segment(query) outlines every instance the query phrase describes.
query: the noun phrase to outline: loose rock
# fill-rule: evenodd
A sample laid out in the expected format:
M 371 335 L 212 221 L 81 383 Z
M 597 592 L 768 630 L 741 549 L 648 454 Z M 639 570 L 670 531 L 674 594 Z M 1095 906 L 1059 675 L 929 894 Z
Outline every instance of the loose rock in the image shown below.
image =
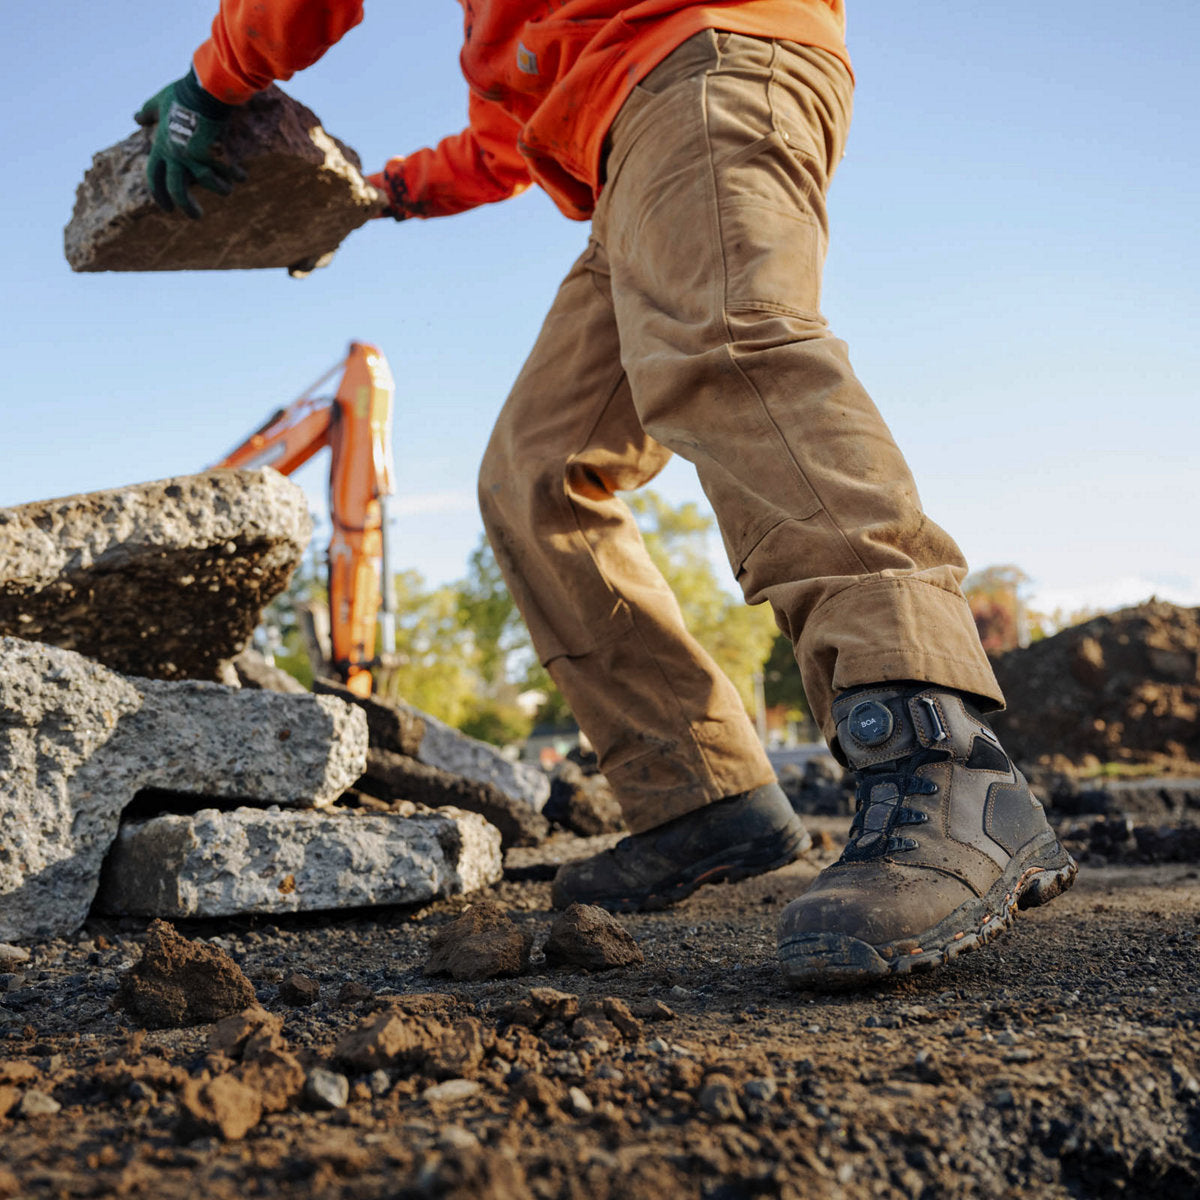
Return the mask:
M 368 753 L 367 772 L 357 786 L 372 795 L 387 800 L 399 799 L 432 807 L 450 806 L 479 814 L 500 831 L 502 847 L 538 845 L 549 832 L 549 822 L 525 801 L 506 794 L 493 784 L 474 781 L 391 751 L 372 749 Z
M 472 738 L 415 709 L 399 703 L 388 703 L 372 697 L 363 698 L 328 680 L 314 682 L 314 692 L 333 696 L 358 705 L 366 711 L 372 748 L 406 756 L 455 776 L 494 787 L 504 794 L 523 803 L 538 813 L 544 808 L 550 791 L 549 779 L 539 769 L 507 760 L 496 747 Z
M 304 1090 L 305 1097 L 314 1107 L 332 1110 L 345 1107 L 349 1098 L 349 1082 L 346 1076 L 321 1067 L 314 1067 L 309 1071 L 305 1081 Z
M 25 1092 L 15 1109 L 18 1116 L 28 1119 L 52 1115 L 58 1113 L 62 1106 L 51 1096 L 39 1090 L 33 1089 Z
M 269 468 L 256 470 L 219 470 L 0 509 L 0 634 L 61 646 L 137 678 L 219 680 L 221 664 L 243 648 L 257 625 L 262 608 L 284 588 L 309 544 L 312 529 L 307 500 L 297 485 Z
M 0 942 L 0 967 L 8 968 L 21 965 L 28 962 L 30 958 L 30 952 L 22 947 Z
M 432 1104 L 449 1104 L 458 1103 L 470 1098 L 478 1093 L 481 1089 L 480 1084 L 476 1081 L 459 1078 L 447 1080 L 426 1089 L 423 1094 L 423 1099 Z
M 279 998 L 283 1003 L 294 1006 L 305 1006 L 313 1003 L 319 998 L 320 986 L 317 981 L 297 972 L 293 972 L 280 983 L 278 992 Z
M 551 781 L 551 789 L 544 812 L 549 819 L 582 836 L 589 836 L 626 831 L 627 827 L 622 811 L 604 776 L 598 773 L 587 774 L 579 764 L 567 759 L 555 766 Z

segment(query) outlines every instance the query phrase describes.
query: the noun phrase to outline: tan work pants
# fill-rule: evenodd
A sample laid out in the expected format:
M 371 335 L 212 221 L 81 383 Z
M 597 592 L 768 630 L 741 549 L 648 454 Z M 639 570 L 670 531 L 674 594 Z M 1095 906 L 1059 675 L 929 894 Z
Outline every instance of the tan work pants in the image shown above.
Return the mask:
M 480 469 L 480 498 L 487 533 L 538 652 L 593 745 L 634 832 L 774 778 L 735 689 L 684 628 L 678 605 L 647 555 L 629 511 L 614 493 L 646 485 L 676 452 L 695 464 L 747 602 L 771 602 L 780 627 L 792 638 L 810 705 L 828 738 L 832 695 L 849 686 L 904 678 L 940 684 L 1003 702 L 960 589 L 966 566 L 956 544 L 922 513 L 913 479 L 892 437 L 819 313 L 820 280 L 827 241 L 825 192 L 844 145 L 853 88 L 846 68 L 823 50 L 710 31 L 686 41 L 635 89 L 611 129 L 606 178 L 587 249 L 566 278 L 501 415 Z

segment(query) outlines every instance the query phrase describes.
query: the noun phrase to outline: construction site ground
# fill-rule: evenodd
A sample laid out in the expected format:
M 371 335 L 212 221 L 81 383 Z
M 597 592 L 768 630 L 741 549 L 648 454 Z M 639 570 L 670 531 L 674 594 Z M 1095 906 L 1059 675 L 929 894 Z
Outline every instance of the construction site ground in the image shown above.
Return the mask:
M 37 946 L 1 998 L 0 1060 L 25 1063 L 26 1081 L 62 1104 L 59 1111 L 0 1120 L 0 1196 L 293 1197 L 705 1197 L 722 1200 L 756 1197 L 1195 1197 L 1200 1194 L 1200 894 L 1193 864 L 1083 866 L 1074 889 L 1044 909 L 1027 912 L 994 943 L 935 971 L 863 993 L 808 995 L 785 988 L 774 959 L 774 918 L 840 846 L 844 821 L 812 817 L 822 851 L 801 863 L 744 884 L 707 887 L 673 910 L 620 918 L 645 954 L 645 964 L 591 975 L 547 968 L 537 952 L 552 919 L 548 878 L 553 863 L 613 840 L 557 837 L 511 861 L 513 875 L 490 892 L 534 938 L 533 969 L 523 977 L 471 984 L 423 975 L 431 932 L 469 904 L 462 898 L 423 909 L 180 924 L 188 938 L 216 938 L 246 972 L 265 1008 L 281 1015 L 289 1049 L 310 1063 L 395 994 L 434 993 L 428 1012 L 477 1017 L 485 1030 L 534 987 L 626 1002 L 641 1028 L 576 1042 L 561 1026 L 507 1037 L 452 1088 L 435 1060 L 416 1071 L 351 1075 L 348 1104 L 325 1111 L 310 1103 L 265 1116 L 240 1140 L 196 1133 L 181 1118 L 177 1068 L 194 1075 L 206 1062 L 208 1027 L 142 1032 L 112 1003 L 120 975 L 137 957 L 145 921 L 91 921 L 78 937 Z M 294 971 L 320 983 L 319 997 L 308 1005 L 285 1004 L 279 984 Z

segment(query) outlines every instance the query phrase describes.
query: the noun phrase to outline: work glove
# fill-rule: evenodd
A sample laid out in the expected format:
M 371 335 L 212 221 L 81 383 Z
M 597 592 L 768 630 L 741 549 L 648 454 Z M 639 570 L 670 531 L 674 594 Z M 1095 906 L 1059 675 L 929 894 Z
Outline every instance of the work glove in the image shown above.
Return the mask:
M 409 204 L 407 190 L 403 176 L 398 173 L 392 173 L 388 168 L 403 161 L 399 158 L 383 170 L 366 176 L 366 181 L 386 198 L 386 206 L 375 215 L 379 217 L 389 217 L 397 221 L 407 220 L 415 214 Z
M 189 195 L 188 187 L 194 182 L 220 195 L 228 195 L 234 183 L 247 178 L 239 166 L 213 157 L 212 149 L 225 132 L 234 108 L 213 96 L 199 84 L 193 68 L 186 76 L 168 85 L 145 103 L 134 119 L 142 126 L 156 125 L 146 170 L 150 191 L 159 207 L 170 213 L 177 206 L 191 219 L 200 219 L 203 210 Z

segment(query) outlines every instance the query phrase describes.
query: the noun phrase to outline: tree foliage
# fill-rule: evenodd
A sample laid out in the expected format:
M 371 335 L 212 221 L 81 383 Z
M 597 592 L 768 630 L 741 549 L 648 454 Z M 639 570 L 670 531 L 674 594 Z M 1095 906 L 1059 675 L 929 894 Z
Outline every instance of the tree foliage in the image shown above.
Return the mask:
M 778 632 L 770 609 L 766 605 L 750 607 L 721 588 L 708 553 L 708 540 L 716 521 L 691 501 L 674 507 L 652 489 L 625 497 L 641 530 L 650 557 L 662 573 L 679 602 L 687 628 L 732 680 L 748 710 L 754 711 L 754 675 L 762 670 Z
M 395 662 L 379 675 L 380 690 L 385 698 L 399 699 L 451 725 L 458 726 L 471 715 L 478 692 L 480 654 L 471 629 L 461 620 L 459 594 L 455 587 L 428 588 L 418 571 L 408 570 L 395 575 L 398 606 Z
M 541 692 L 547 697 L 535 719 L 561 723 L 571 717 L 564 701 L 539 661 L 486 538 L 482 536 L 469 558 L 466 576 L 454 585 L 430 588 L 416 570 L 397 574 L 397 651 L 394 661 L 376 673 L 376 690 L 386 698 L 399 699 L 479 738 L 505 744 L 528 735 L 534 720 L 517 700 L 524 693 Z M 652 490 L 627 497 L 651 557 L 676 595 L 689 630 L 733 681 L 749 711 L 754 709 L 754 675 L 762 670 L 778 635 L 767 606 L 751 608 L 721 588 L 708 554 L 715 519 L 691 502 L 674 507 Z M 283 666 L 309 683 L 294 615 L 296 602 L 320 598 L 325 592 L 317 571 L 311 570 L 298 576 L 278 607 L 278 623 L 285 625 Z
M 964 584 L 964 591 L 984 649 L 989 655 L 998 655 L 1016 648 L 1027 640 L 1025 617 L 1020 589 L 1029 579 L 1018 566 L 1007 564 L 991 566 L 969 576 Z

